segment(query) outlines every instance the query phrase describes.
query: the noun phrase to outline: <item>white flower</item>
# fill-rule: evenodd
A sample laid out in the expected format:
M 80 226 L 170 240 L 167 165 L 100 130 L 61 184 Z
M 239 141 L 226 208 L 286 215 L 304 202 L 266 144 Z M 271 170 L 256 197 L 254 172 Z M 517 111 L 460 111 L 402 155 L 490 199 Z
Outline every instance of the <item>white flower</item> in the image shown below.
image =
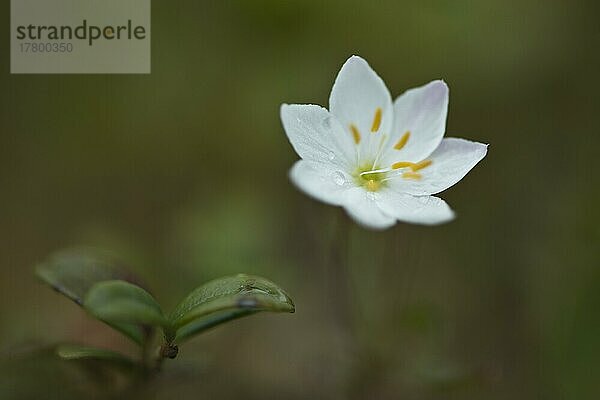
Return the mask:
M 448 87 L 442 80 L 433 81 L 424 86 L 406 91 L 393 102 L 389 92 L 381 78 L 372 70 L 365 60 L 357 56 L 351 56 L 342 67 L 335 81 L 329 100 L 330 111 L 317 105 L 282 104 L 281 119 L 290 142 L 301 159 L 293 167 L 290 174 L 292 181 L 307 194 L 326 203 L 343 207 L 358 224 L 375 229 L 383 229 L 394 225 L 397 220 L 417 224 L 439 224 L 453 219 L 454 213 L 443 200 L 432 195 L 441 192 L 458 182 L 486 155 L 487 145 L 456 138 L 444 138 L 448 101 Z

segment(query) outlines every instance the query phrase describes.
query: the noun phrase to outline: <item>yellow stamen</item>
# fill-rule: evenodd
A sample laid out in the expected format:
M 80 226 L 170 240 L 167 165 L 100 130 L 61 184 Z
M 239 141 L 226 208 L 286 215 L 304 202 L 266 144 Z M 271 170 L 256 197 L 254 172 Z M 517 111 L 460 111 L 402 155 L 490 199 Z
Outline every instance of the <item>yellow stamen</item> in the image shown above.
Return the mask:
M 415 164 L 411 162 L 408 162 L 403 161 L 392 164 L 392 169 L 397 169 L 410 167 L 412 168 Z
M 421 179 L 421 174 L 414 172 L 406 172 L 402 174 L 402 177 L 406 179 L 410 179 L 417 180 Z
M 379 190 L 381 186 L 381 182 L 380 181 L 372 180 L 368 180 L 365 184 L 366 189 L 369 191 L 374 192 Z
M 403 135 L 395 145 L 394 148 L 397 150 L 401 150 L 406 144 L 409 139 L 411 134 L 410 131 L 406 131 Z
M 352 124 L 350 126 L 351 133 L 352 131 L 353 138 L 356 144 L 359 144 L 361 140 L 361 136 L 359 131 L 356 125 Z
M 375 112 L 374 119 L 372 124 L 371 131 L 372 132 L 374 133 L 378 131 L 381 123 L 382 117 L 382 109 L 378 107 Z
M 416 163 L 409 167 L 415 172 L 425 168 L 432 164 L 432 161 L 430 160 L 423 160 L 422 162 Z

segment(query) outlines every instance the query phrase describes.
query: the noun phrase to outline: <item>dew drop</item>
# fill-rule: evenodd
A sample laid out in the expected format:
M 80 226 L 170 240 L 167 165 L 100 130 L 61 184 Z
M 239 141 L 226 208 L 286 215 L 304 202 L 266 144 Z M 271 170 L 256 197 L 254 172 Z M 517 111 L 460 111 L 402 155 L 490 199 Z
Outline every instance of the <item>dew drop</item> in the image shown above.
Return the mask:
M 328 154 L 328 158 L 331 162 L 332 161 L 335 159 L 335 155 L 334 152 L 330 151 Z
M 257 306 L 258 304 L 257 300 L 256 299 L 251 297 L 246 297 L 248 298 L 242 298 L 238 300 L 238 306 L 242 308 L 253 308 Z
M 334 181 L 337 185 L 342 186 L 343 186 L 346 181 L 345 177 L 344 176 L 341 172 L 337 171 L 333 174 Z

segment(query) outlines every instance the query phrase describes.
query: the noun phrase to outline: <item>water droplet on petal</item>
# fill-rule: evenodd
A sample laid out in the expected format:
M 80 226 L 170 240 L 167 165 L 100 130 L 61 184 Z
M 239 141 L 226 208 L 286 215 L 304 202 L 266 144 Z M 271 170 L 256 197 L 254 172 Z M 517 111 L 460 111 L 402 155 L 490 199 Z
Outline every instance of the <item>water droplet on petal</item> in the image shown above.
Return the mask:
M 366 195 L 369 200 L 375 200 L 377 197 L 376 193 L 369 191 Z
M 328 158 L 331 162 L 332 161 L 335 159 L 335 155 L 334 152 L 330 151 L 328 154 Z
M 334 181 L 337 185 L 342 186 L 345 184 L 346 180 L 345 176 L 341 173 L 342 172 L 337 171 L 333 174 Z

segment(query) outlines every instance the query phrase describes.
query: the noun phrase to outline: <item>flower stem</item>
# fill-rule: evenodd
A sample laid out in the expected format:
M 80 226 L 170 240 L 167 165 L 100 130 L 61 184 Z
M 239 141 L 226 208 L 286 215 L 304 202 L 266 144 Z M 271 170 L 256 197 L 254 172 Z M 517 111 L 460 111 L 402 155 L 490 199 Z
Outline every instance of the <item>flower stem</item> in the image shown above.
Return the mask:
M 330 247 L 331 252 L 330 259 L 329 277 L 330 292 L 335 294 L 332 299 L 334 314 L 338 318 L 336 320 L 341 330 L 349 333 L 353 331 L 353 308 L 351 291 L 352 283 L 349 268 L 349 259 L 351 228 L 351 224 L 347 216 L 339 213 L 336 218 L 333 237 Z

